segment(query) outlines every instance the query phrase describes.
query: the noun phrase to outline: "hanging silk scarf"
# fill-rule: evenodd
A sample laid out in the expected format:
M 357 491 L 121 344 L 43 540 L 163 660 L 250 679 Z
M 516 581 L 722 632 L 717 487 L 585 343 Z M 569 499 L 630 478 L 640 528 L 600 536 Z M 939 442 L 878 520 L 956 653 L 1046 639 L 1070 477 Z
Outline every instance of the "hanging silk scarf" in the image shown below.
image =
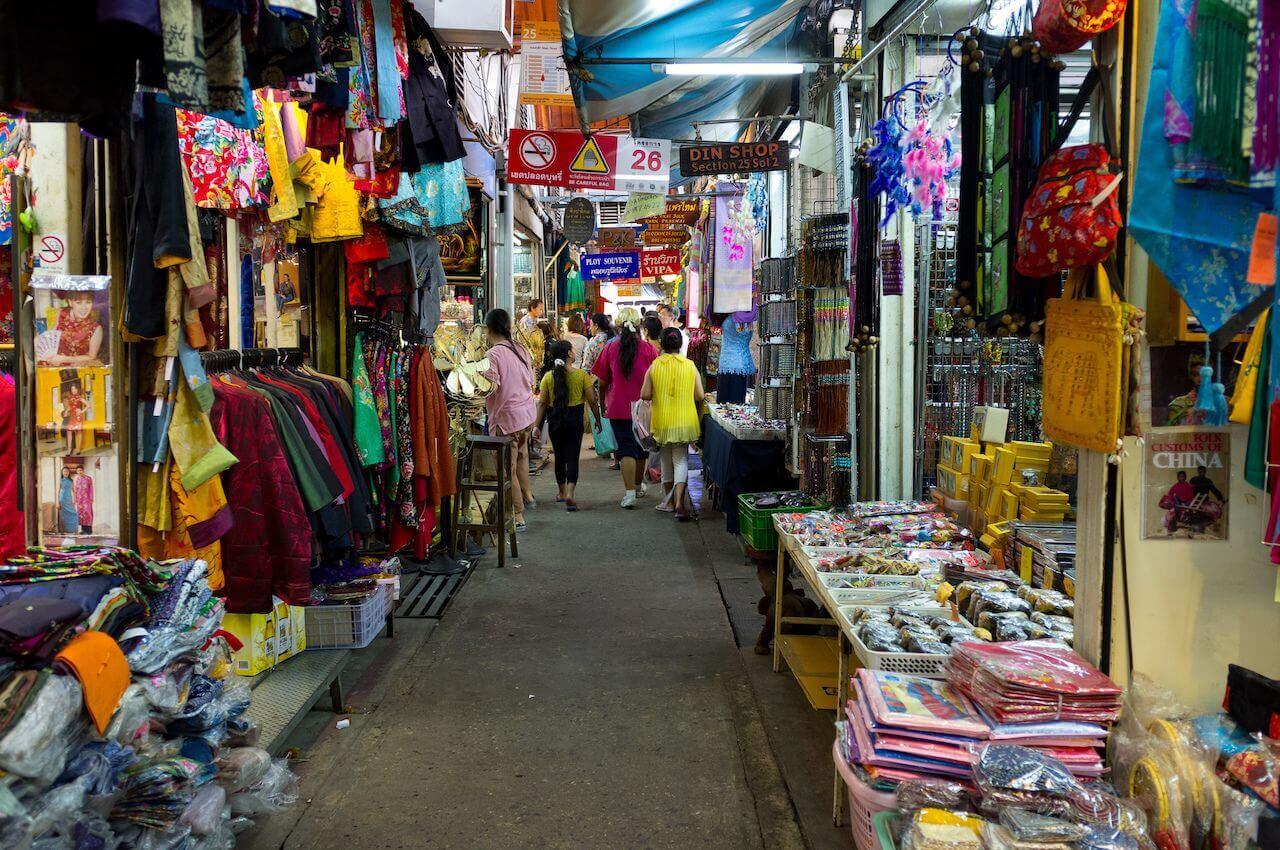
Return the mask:
M 1224 322 L 1259 297 L 1262 288 L 1245 282 L 1252 237 L 1260 208 L 1242 194 L 1212 188 L 1181 185 L 1175 182 L 1175 155 L 1166 132 L 1167 99 L 1148 97 L 1143 121 L 1141 149 L 1132 194 L 1129 225 L 1135 238 L 1173 285 L 1208 332 L 1215 332 Z M 1188 24 L 1185 8 L 1174 2 L 1162 3 L 1150 81 L 1150 92 L 1175 91 L 1175 53 L 1184 49 Z
M 403 116 L 403 95 L 402 82 L 397 63 L 392 21 L 391 0 L 373 0 L 374 34 L 374 57 L 376 61 L 377 116 L 389 125 L 397 121 Z

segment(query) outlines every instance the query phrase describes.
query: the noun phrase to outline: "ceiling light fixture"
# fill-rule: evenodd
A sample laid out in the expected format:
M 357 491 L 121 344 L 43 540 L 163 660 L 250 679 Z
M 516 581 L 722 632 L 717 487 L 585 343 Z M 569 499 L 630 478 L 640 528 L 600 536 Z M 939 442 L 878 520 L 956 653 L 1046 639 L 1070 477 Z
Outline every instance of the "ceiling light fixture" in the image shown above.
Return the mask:
M 674 76 L 792 76 L 804 73 L 806 67 L 803 63 L 789 62 L 679 62 L 675 63 L 654 63 L 651 67 L 654 72 Z

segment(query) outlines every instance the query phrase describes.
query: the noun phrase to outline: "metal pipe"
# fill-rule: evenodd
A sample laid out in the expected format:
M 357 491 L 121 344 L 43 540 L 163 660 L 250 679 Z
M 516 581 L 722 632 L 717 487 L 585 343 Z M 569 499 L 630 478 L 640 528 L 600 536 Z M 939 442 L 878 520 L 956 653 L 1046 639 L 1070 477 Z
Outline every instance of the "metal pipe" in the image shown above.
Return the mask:
M 746 118 L 716 119 L 711 119 L 691 122 L 691 125 L 695 127 L 708 125 L 725 124 L 738 124 L 777 120 L 798 120 L 798 115 L 792 114 L 782 114 L 780 115 L 769 115 Z
M 773 63 L 827 64 L 848 61 L 842 57 L 698 57 L 687 58 L 657 57 L 594 57 L 580 56 L 569 63 L 580 65 L 633 65 L 656 64 L 666 65 L 686 63 L 709 64 Z
M 919 15 L 923 14 L 936 0 L 922 0 L 895 26 L 878 40 L 876 44 L 861 57 L 858 61 L 842 74 L 841 81 L 849 81 L 855 79 L 855 75 L 867 62 L 873 58 L 898 35 L 904 31 L 916 21 Z M 859 79 L 865 80 L 865 75 Z

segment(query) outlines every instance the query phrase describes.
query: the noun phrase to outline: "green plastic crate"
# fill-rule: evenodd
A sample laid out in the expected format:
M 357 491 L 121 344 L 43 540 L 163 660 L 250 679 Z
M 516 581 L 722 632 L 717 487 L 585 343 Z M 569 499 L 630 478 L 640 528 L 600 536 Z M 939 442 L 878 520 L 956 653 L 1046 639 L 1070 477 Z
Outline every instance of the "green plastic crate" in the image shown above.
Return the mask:
M 897 816 L 897 812 L 893 811 L 875 813 L 872 818 L 877 838 L 880 843 L 881 850 L 895 850 L 895 842 L 893 836 L 893 821 Z
M 803 512 L 827 509 L 827 505 L 819 501 L 815 503 L 796 507 L 782 506 L 767 508 L 756 508 L 746 500 L 757 493 L 739 494 L 738 501 L 739 533 L 748 546 L 758 551 L 771 551 L 777 549 L 777 536 L 772 520 L 773 514 Z M 796 492 L 794 491 L 761 491 L 765 492 Z

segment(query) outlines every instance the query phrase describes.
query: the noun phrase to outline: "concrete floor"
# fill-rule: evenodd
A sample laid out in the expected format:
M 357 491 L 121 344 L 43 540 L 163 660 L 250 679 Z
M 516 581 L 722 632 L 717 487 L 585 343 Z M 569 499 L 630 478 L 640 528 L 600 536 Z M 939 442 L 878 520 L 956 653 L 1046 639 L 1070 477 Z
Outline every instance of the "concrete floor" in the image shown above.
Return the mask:
M 337 731 L 332 714 L 314 710 L 295 734 L 303 798 L 297 806 L 266 820 L 240 844 L 252 848 L 851 848 L 848 830 L 830 825 L 832 715 L 811 710 L 793 679 L 772 672 L 769 659 L 751 653 L 762 619 L 754 610 L 760 587 L 718 514 L 709 511 L 701 523 L 678 524 L 643 499 L 633 512 L 619 509 L 620 481 L 605 462 L 584 454 L 578 514 L 567 514 L 557 502 L 550 468 L 534 479 L 539 507 L 527 512 L 528 530 L 519 539 L 520 556 L 499 571 L 491 554 L 484 559 L 441 622 L 398 619 L 395 639 L 379 638 L 346 673 L 353 724 Z

